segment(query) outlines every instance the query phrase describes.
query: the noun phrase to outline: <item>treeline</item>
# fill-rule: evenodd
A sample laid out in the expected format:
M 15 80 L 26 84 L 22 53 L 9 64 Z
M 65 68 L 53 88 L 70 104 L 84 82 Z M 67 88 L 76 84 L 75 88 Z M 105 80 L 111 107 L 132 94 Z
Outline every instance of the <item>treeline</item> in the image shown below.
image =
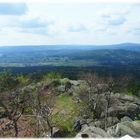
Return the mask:
M 14 89 L 22 87 L 32 83 L 36 83 L 43 80 L 48 78 L 51 79 L 55 79 L 56 77 L 56 79 L 60 78 L 58 79 L 62 78 L 62 75 L 60 73 L 54 72 L 42 73 L 44 74 L 39 73 L 27 74 L 28 75 L 24 74 L 14 74 L 10 71 L 6 71 L 6 70 L 2 72 L 0 72 L 0 92 L 3 92 L 9 90 L 14 90 Z
M 2 72 L 0 72 L 0 92 L 8 90 L 10 90 L 22 87 L 32 83 L 36 83 L 48 78 L 51 79 L 59 79 L 64 78 L 66 77 L 71 79 L 71 75 L 67 76 L 63 73 L 61 72 L 39 72 L 24 74 L 17 74 L 13 73 L 9 70 L 5 70 Z M 120 77 L 124 77 L 124 75 L 125 75 L 126 78 L 130 79 L 126 88 L 126 91 L 129 93 L 127 94 L 132 94 L 138 96 L 140 96 L 140 79 L 138 77 L 131 75 L 133 74 L 129 74 L 119 75 L 115 75 L 115 76 L 110 74 L 109 72 L 108 74 L 96 73 L 101 77 L 110 77 L 110 76 L 114 78 L 114 79 L 118 79 Z M 86 71 L 88 72 L 84 72 L 80 71 L 82 72 L 77 73 L 76 77 L 73 79 L 75 79 L 79 80 L 81 77 L 81 75 L 83 75 L 87 73 L 92 73 L 94 74 L 96 72 Z M 124 81 L 123 85 L 127 84 Z M 121 87 L 117 87 L 118 89 Z
M 10 71 L 14 74 L 35 75 L 43 75 L 48 72 L 56 72 L 60 73 L 65 77 L 67 77 L 71 79 L 75 79 L 75 80 L 79 78 L 79 73 L 83 72 L 87 73 L 91 72 L 98 73 L 100 75 L 105 76 L 112 75 L 114 77 L 119 77 L 117 76 L 128 74 L 126 75 L 131 75 L 136 79 L 134 80 L 138 80 L 140 79 L 140 75 L 139 71 L 140 67 L 139 65 L 120 65 L 114 64 L 116 65 L 100 66 L 94 66 L 86 67 L 66 66 L 35 66 L 17 67 L 0 67 L 0 72 L 2 72 L 6 70 Z

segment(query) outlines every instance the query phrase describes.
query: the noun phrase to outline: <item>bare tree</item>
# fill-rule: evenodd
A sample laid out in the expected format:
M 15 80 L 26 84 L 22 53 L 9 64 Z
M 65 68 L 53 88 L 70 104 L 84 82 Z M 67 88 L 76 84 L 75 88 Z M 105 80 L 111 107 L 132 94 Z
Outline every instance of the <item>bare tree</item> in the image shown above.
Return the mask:
M 105 82 L 106 87 L 105 91 L 104 96 L 106 100 L 105 112 L 104 123 L 105 121 L 105 131 L 107 128 L 107 122 L 108 124 L 107 120 L 109 113 L 108 115 L 108 110 L 111 105 L 111 96 L 112 92 L 114 95 L 116 91 L 121 91 L 121 90 L 125 91 L 124 90 L 127 86 L 129 82 L 132 78 L 132 76 L 130 75 L 123 75 L 125 76 L 120 76 L 116 78 L 114 78 L 111 76 L 106 77 L 105 79 L 106 83 Z
M 86 104 L 87 104 L 86 109 L 93 113 L 93 120 L 96 119 L 100 119 L 102 111 L 103 113 L 104 111 L 104 129 L 108 129 L 107 128 L 108 121 L 107 123 L 108 115 L 108 110 L 111 105 L 111 94 L 116 92 L 117 91 L 116 89 L 118 88 L 122 90 L 123 89 L 127 86 L 128 83 L 131 78 L 132 77 L 125 75 L 127 76 L 122 76 L 115 78 L 114 78 L 111 76 L 106 77 L 102 77 L 95 73 L 89 73 L 85 74 L 82 74 L 82 78 L 87 84 L 89 90 L 85 90 L 81 89 L 81 92 L 85 97 L 80 98 L 84 101 L 87 99 Z M 85 93 L 83 94 L 83 92 L 87 92 Z
M 85 74 L 82 74 L 81 78 L 86 82 L 88 90 L 85 91 L 87 92 L 83 95 L 85 95 L 85 100 L 86 98 L 88 99 L 87 102 L 87 107 L 89 111 L 93 113 L 93 119 L 100 117 L 101 111 L 100 104 L 101 96 L 105 89 L 104 83 L 104 79 L 97 74 L 95 73 L 89 73 Z M 83 92 L 83 90 L 80 91 Z
M 104 95 L 106 102 L 105 108 L 104 113 L 105 111 L 104 121 L 104 125 L 105 131 L 107 129 L 107 125 L 108 121 L 107 123 L 108 119 L 107 121 L 108 115 L 108 110 L 110 106 L 111 93 L 112 93 L 114 88 L 115 82 L 112 76 L 110 76 L 105 79 L 106 83 L 105 86 L 106 84 L 106 89 L 104 90 L 106 90 L 104 94 Z
M 16 91 L 14 92 L 5 92 L 0 94 L 0 107 L 4 110 L 1 113 L 0 119 L 1 119 L 5 118 L 9 120 L 9 122 L 4 125 L 3 130 L 5 130 L 8 126 L 12 126 L 11 128 L 9 127 L 9 129 L 13 128 L 15 132 L 14 136 L 17 137 L 18 137 L 19 130 L 18 127 L 18 121 L 24 112 L 25 108 L 27 104 L 27 98 L 28 100 L 27 96 L 22 96 L 22 94 L 20 92 Z
M 53 88 L 49 89 L 45 90 L 45 89 L 41 87 L 42 88 L 37 89 L 37 90 L 34 97 L 32 109 L 33 113 L 36 117 L 36 125 L 37 123 L 36 131 L 36 135 L 39 137 L 41 135 L 41 131 L 43 131 L 43 133 L 45 133 L 49 131 L 50 133 L 50 137 L 54 136 L 53 135 L 53 126 L 54 128 L 52 121 L 52 116 L 55 100 L 55 90 L 51 89 Z M 46 126 L 47 124 L 47 128 Z

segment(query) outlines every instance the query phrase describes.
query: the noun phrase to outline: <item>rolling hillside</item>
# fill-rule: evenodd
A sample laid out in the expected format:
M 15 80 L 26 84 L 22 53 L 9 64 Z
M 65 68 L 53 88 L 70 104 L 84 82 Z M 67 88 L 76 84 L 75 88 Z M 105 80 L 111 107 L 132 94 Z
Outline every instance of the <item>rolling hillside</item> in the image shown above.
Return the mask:
M 95 46 L 85 46 L 65 45 L 67 46 L 62 45 L 58 45 L 38 46 L 22 46 L 4 47 L 0 47 L 0 66 L 5 66 L 3 67 L 10 66 L 22 67 L 25 66 L 76 66 L 86 66 L 107 65 L 118 64 L 122 65 L 139 64 L 140 64 L 140 45 L 138 44 L 118 44 L 120 45 L 115 45 Z

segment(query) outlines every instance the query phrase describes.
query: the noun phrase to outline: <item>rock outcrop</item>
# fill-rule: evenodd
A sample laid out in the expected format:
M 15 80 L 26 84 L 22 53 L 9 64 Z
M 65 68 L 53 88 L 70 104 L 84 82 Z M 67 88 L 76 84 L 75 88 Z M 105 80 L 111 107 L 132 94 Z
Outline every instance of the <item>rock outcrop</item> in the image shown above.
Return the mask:
M 109 128 L 108 127 L 107 133 L 112 136 L 115 137 L 121 137 L 127 135 L 134 137 L 135 137 L 139 138 L 140 136 L 140 122 L 138 121 L 123 121 L 125 122 L 121 122 Z
M 115 94 L 111 93 L 110 98 L 110 104 L 108 107 L 106 121 L 105 118 L 105 114 L 104 110 L 105 102 L 106 102 L 104 97 L 103 99 L 100 103 L 102 109 L 101 116 L 92 122 L 87 124 L 87 126 L 82 127 L 80 132 L 78 133 L 76 137 L 92 137 L 96 138 L 103 137 L 121 137 L 127 135 L 134 137 L 140 137 L 140 114 L 140 99 L 134 96 L 132 96 L 116 93 L 118 94 Z M 106 125 L 107 125 L 105 130 L 105 121 L 107 122 Z
M 94 138 L 92 137 L 96 138 L 100 138 L 105 137 L 107 138 L 112 136 L 110 135 L 102 129 L 98 127 L 90 126 L 88 127 L 87 127 L 84 129 L 79 133 L 78 133 L 76 137 L 80 137 L 84 138 L 88 137 L 86 138 Z

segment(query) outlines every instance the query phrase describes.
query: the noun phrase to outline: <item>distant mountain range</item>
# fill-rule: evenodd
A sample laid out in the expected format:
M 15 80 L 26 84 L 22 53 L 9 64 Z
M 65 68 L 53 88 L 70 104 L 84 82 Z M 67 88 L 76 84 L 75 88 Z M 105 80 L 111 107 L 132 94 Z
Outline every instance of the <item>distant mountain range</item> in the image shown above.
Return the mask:
M 123 65 L 127 65 L 136 64 L 136 65 L 140 64 L 140 44 L 126 43 L 122 44 L 110 45 L 99 45 L 101 46 L 93 45 L 53 45 L 23 46 L 9 46 L 0 47 L 0 66 L 5 66 L 3 67 L 10 66 L 14 66 L 18 67 L 25 66 L 40 66 L 44 65 L 61 66 L 83 66 L 104 65 L 110 65 L 114 64 Z
M 80 50 L 78 49 L 86 50 L 84 49 L 89 50 L 105 49 L 120 49 L 131 50 L 140 51 L 140 44 L 136 43 L 124 43 L 120 44 L 106 45 L 31 45 L 21 46 L 23 45 L 19 46 L 2 46 L 0 47 L 0 51 L 5 50 L 3 51 L 8 50 L 12 51 L 11 50 L 11 49 L 15 51 L 15 50 L 22 51 L 37 50 L 59 50 L 64 49 L 73 50 L 73 49 Z M 20 46 L 20 50 L 19 48 Z

